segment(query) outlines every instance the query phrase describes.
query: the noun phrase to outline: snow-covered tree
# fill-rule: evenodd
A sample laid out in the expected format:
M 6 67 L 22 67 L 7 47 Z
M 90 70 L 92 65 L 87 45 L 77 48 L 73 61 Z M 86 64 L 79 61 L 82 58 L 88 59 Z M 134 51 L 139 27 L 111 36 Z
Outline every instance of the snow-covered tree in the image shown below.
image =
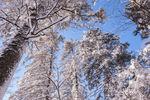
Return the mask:
M 89 89 L 91 90 L 96 88 L 95 95 L 97 95 L 97 100 L 102 97 L 101 96 L 103 91 L 104 97 L 107 97 L 109 90 L 110 85 L 117 73 L 122 71 L 126 66 L 129 62 L 131 58 L 132 57 L 130 52 L 127 52 L 127 49 L 129 45 L 128 43 L 124 43 L 124 44 L 119 42 L 119 37 L 113 34 L 107 33 L 106 34 L 102 33 L 102 31 L 98 29 L 90 29 L 90 31 L 89 32 L 85 32 L 85 35 L 82 36 L 82 40 L 74 42 L 70 41 L 67 41 L 64 47 L 65 47 L 65 52 L 63 56 L 66 61 L 65 62 L 64 64 L 67 66 L 65 71 L 66 73 L 70 73 L 69 75 L 75 79 L 70 81 L 73 81 L 68 83 L 78 82 L 81 83 L 78 81 L 74 81 L 76 80 L 75 77 L 78 73 L 78 75 L 84 75 L 84 76 L 88 82 Z M 73 87 L 70 89 L 78 89 Z M 69 56 L 68 57 L 66 60 L 65 57 Z M 77 84 L 76 84 L 77 86 L 79 85 Z M 69 66 L 69 70 L 68 68 Z
M 96 90 L 98 94 L 98 95 L 97 99 L 101 98 L 101 93 L 103 90 L 104 97 L 107 97 L 107 93 L 108 95 L 110 85 L 113 80 L 113 76 L 114 78 L 118 72 L 123 70 L 129 62 L 131 58 L 130 52 L 127 52 L 127 49 L 129 45 L 128 43 L 124 43 L 124 44 L 119 42 L 119 37 L 113 34 L 107 33 L 106 34 L 102 33 L 102 31 L 98 29 L 91 29 L 90 31 L 85 33 L 85 35 L 83 35 L 82 40 L 78 42 L 78 46 L 76 51 L 77 53 L 78 59 L 79 59 L 82 66 L 83 71 L 84 69 L 84 74 L 86 78 L 88 81 L 89 89 L 93 89 L 97 86 Z
M 150 0 L 129 0 L 129 4 L 126 5 L 126 12 L 125 12 L 128 18 L 132 20 L 137 26 L 135 31 L 134 32 L 135 35 L 140 34 L 142 38 L 148 38 L 150 34 L 150 17 L 149 19 L 150 15 L 150 5 L 149 7 L 150 3 Z
M 10 62 L 15 64 L 13 65 L 5 66 L 7 67 L 5 71 L 5 73 L 1 74 L 1 77 L 5 77 L 6 78 L 2 78 L 0 86 L 2 87 L 2 85 L 9 77 L 10 76 L 12 77 L 13 74 L 11 74 L 15 69 L 14 65 L 15 66 L 21 56 L 20 52 L 23 52 L 23 49 L 19 49 L 20 45 L 23 45 L 24 38 L 30 43 L 34 37 L 35 38 L 42 36 L 47 34 L 44 33 L 50 28 L 59 29 L 66 29 L 69 25 L 70 27 L 72 22 L 78 25 L 78 22 L 83 21 L 87 22 L 91 20 L 97 22 L 97 21 L 102 22 L 105 17 L 105 13 L 103 9 L 100 9 L 96 12 L 92 12 L 92 8 L 91 7 L 87 2 L 87 0 L 11 0 L 13 1 L 7 0 L 1 0 L 0 3 L 1 12 L 0 13 L 0 36 L 6 38 L 5 43 L 8 43 L 13 36 L 15 36 L 14 39 L 18 38 L 19 33 L 20 35 L 20 30 L 24 32 L 23 33 L 24 35 L 22 40 L 22 32 L 19 39 L 21 42 L 17 44 L 14 45 L 16 45 L 16 50 L 20 50 L 21 51 L 15 55 L 19 55 L 19 57 L 12 62 Z M 8 57 L 6 50 L 5 49 L 2 55 L 6 58 Z M 11 42 L 8 46 L 7 51 L 8 51 L 15 48 L 10 48 Z M 4 65 L 0 65 L 1 67 L 1 72 L 3 71 L 2 68 L 4 68 L 6 63 L 2 64 Z M 24 30 L 24 26 L 26 26 L 30 29 Z M 0 62 L 7 62 L 8 59 L 2 59 L 5 60 Z M 1 89 L 2 93 L 0 92 L 2 94 L 5 92 L 4 89 Z M 14 52 L 19 52 L 17 51 L 11 51 Z M 7 55 L 6 57 L 3 55 Z
M 76 48 L 76 42 L 75 42 L 68 40 L 66 41 L 65 41 L 63 49 L 63 54 L 61 60 L 63 68 L 64 66 L 63 70 L 63 74 L 64 84 L 62 84 L 62 88 L 64 89 L 62 92 L 63 96 L 63 100 L 85 100 L 87 97 L 87 92 L 88 94 L 87 88 L 83 75 L 82 70 L 80 64 L 80 62 L 77 56 L 75 50 L 76 52 L 75 46 Z
M 0 100 L 1 100 L 6 90 L 10 80 L 24 51 L 28 52 L 27 59 L 32 62 L 28 65 L 28 70 L 25 72 L 22 80 L 18 81 L 19 87 L 17 91 L 9 97 L 10 100 L 83 100 L 90 99 L 91 95 L 98 100 L 100 99 L 113 100 L 149 100 L 150 98 L 150 72 L 150 47 L 149 40 L 146 44 L 145 48 L 140 52 L 138 56 L 132 56 L 131 52 L 128 51 L 129 43 L 121 43 L 118 36 L 111 33 L 104 33 L 99 29 L 94 26 L 105 21 L 105 9 L 99 8 L 96 12 L 92 8 L 90 1 L 95 5 L 98 0 L 44 0 L 0 0 L 0 36 L 5 38 L 4 45 L 6 46 L 3 50 L 0 57 Z M 140 34 L 142 38 L 148 38 L 150 31 L 150 22 L 149 18 L 150 12 L 150 0 L 130 0 L 129 4 L 127 4 L 125 13 L 127 17 L 136 23 L 137 27 L 135 31 L 135 35 Z M 56 54 L 59 49 L 59 44 L 63 38 L 63 34 L 59 36 L 59 30 L 63 30 L 73 26 L 83 27 L 90 30 L 83 35 L 81 40 L 77 41 L 67 40 L 64 44 L 63 52 L 61 62 L 56 61 Z M 56 67 L 55 66 L 60 63 L 61 65 Z
M 40 38 L 37 44 L 37 48 L 32 48 L 35 50 L 32 50 L 33 54 L 27 59 L 29 59 L 33 58 L 33 62 L 26 66 L 30 67 L 24 74 L 24 75 L 23 79 L 18 82 L 19 86 L 19 89 L 8 99 L 13 100 L 22 100 L 20 99 L 26 100 L 30 100 L 28 99 L 35 100 L 53 100 L 53 96 L 55 89 L 54 85 L 52 82 L 53 76 L 53 72 L 55 57 L 55 53 L 57 50 L 58 44 L 60 41 L 60 40 L 57 35 L 59 33 L 57 32 L 50 32 L 52 33 L 47 33 L 47 35 Z M 37 49 L 38 48 L 40 49 Z
M 9 84 L 12 78 L 13 73 L 14 74 L 16 67 L 17 69 L 17 64 L 18 64 L 22 56 L 24 47 L 26 43 L 26 35 L 29 28 L 29 27 L 24 24 L 24 26 L 20 29 L 18 33 L 7 46 L 2 52 L 0 58 L 0 98 L 1 100 L 5 92 L 6 91 Z
M 150 66 L 150 62 L 149 64 L 150 58 L 150 45 L 147 45 L 140 53 L 140 55 L 136 58 L 131 60 L 131 65 L 129 65 L 129 67 L 120 73 L 119 73 L 117 78 L 114 82 L 116 86 L 115 88 L 111 88 L 110 90 L 110 94 L 113 94 L 113 96 L 108 95 L 111 99 L 112 100 L 117 100 L 115 99 L 122 100 L 149 100 L 150 98 L 150 67 L 146 67 L 149 66 Z

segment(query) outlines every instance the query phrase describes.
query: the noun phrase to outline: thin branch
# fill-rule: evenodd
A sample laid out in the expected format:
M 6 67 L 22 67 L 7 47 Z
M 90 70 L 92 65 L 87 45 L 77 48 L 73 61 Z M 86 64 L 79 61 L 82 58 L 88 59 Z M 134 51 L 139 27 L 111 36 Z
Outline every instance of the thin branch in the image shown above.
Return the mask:
M 21 15 L 20 14 L 20 9 L 18 7 L 19 15 L 16 20 L 15 23 L 16 25 Z
M 2 10 L 1 10 L 3 14 L 4 12 L 4 15 L 8 17 L 8 15 Z
M 76 13 L 73 11 L 76 9 L 72 10 L 64 8 L 61 9 L 67 11 L 68 11 L 72 13 Z
M 38 34 L 40 35 L 35 35 L 27 37 L 27 39 L 40 37 L 40 36 L 44 36 L 46 34 Z
M 28 17 L 27 22 L 28 20 L 28 25 L 30 25 L 29 22 L 30 24 L 29 17 L 30 16 L 29 13 L 28 5 L 27 4 L 25 5 Z
M 45 30 L 58 23 L 59 22 L 60 22 L 69 16 L 66 16 L 57 21 L 44 28 L 35 33 L 35 35 L 36 35 L 41 32 Z
M 20 17 L 20 15 L 19 15 L 16 20 L 15 23 L 16 25 Z
M 19 16 L 18 13 L 16 13 L 18 16 L 15 23 L 16 25 L 19 19 L 26 11 L 26 9 L 23 13 L 23 11 L 20 10 L 25 6 L 27 5 L 23 5 L 24 1 L 25 0 L 21 0 L 21 6 L 22 7 L 18 8 Z M 22 14 L 20 13 L 22 12 Z
M 37 0 L 34 0 L 36 8 L 36 13 L 38 8 Z
M 7 18 L 12 18 L 14 20 L 16 19 L 14 18 L 11 16 L 10 16 L 2 10 L 1 10 L 3 14 L 4 12 L 5 16 L 9 17 Z M 14 13 L 16 13 L 15 11 Z
M 61 9 L 72 13 L 75 14 L 74 10 L 76 9 L 72 10 L 64 8 Z M 76 14 L 79 16 L 86 16 L 90 17 L 91 16 L 84 14 L 86 15 Z
M 56 88 L 58 94 L 59 100 L 61 100 L 59 89 L 58 87 L 53 80 L 49 77 L 48 77 L 52 83 L 53 83 Z
M 37 49 L 38 50 L 40 50 L 37 45 L 35 41 L 33 42 L 35 46 Z
M 59 0 L 55 3 L 55 4 L 51 9 L 47 15 L 43 17 L 39 18 L 38 19 L 38 20 L 47 18 L 56 7 L 58 5 L 59 1 Z
M 31 30 L 31 34 L 35 35 L 37 34 L 34 34 L 36 27 L 37 29 L 38 23 L 36 22 L 34 26 L 32 32 Z
M 150 11 L 144 7 L 140 4 L 138 3 L 134 0 L 131 1 L 140 8 L 142 8 L 144 12 L 149 13 L 150 13 Z
M 55 9 L 58 4 L 59 0 L 55 3 L 55 4 L 47 15 L 47 16 Z
M 14 25 L 19 28 L 20 28 L 17 24 L 12 22 L 5 18 L 0 16 L 0 19 L 2 19 L 12 24 L 13 25 Z
M 21 0 L 21 5 L 22 3 L 21 9 L 23 6 L 24 2 L 23 1 L 25 0 Z
M 65 81 L 66 83 L 66 79 L 62 80 L 62 81 L 59 85 L 58 87 L 61 87 L 62 86 Z M 67 79 L 68 79 L 68 78 L 67 77 Z
M 60 8 L 51 14 L 49 15 L 52 15 L 48 17 L 50 17 L 54 14 L 61 10 L 63 7 L 60 7 Z
M 64 17 L 60 15 L 56 13 L 57 16 L 62 17 Z

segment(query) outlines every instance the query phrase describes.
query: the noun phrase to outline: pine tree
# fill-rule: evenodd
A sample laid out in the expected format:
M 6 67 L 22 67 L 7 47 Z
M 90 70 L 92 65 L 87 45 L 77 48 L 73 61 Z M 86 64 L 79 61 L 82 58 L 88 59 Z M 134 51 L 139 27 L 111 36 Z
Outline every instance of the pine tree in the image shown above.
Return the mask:
M 81 85 L 82 83 L 82 79 L 80 82 L 80 76 L 84 75 L 85 78 L 82 77 L 84 84 L 86 84 L 85 77 L 88 82 L 88 86 L 90 90 L 88 90 L 88 91 L 96 89 L 94 93 L 96 96 L 97 100 L 103 97 L 105 98 L 108 97 L 110 88 L 113 86 L 113 82 L 116 78 L 116 74 L 124 70 L 132 57 L 130 52 L 126 51 L 129 45 L 128 43 L 124 43 L 124 44 L 119 42 L 119 37 L 116 35 L 107 33 L 103 34 L 101 30 L 97 29 L 90 29 L 90 31 L 84 33 L 86 34 L 82 36 L 82 40 L 74 42 L 72 41 L 66 41 L 65 45 L 64 46 L 64 51 L 65 51 L 62 57 L 65 61 L 64 63 L 65 69 L 64 73 L 66 73 L 66 76 L 70 76 L 67 83 L 66 87 L 68 87 L 70 92 L 70 96 L 69 94 L 68 97 L 72 98 L 71 91 L 72 89 L 74 95 L 74 97 L 76 93 L 80 94 L 82 90 L 84 88 L 84 92 L 82 92 L 84 96 L 78 95 L 80 98 L 77 98 L 83 100 L 87 99 L 86 89 Z M 75 92 L 79 89 L 79 84 L 82 86 L 79 91 L 81 91 L 79 92 Z M 70 84 L 70 83 L 74 83 L 74 85 Z M 104 96 L 100 96 L 103 94 L 104 92 Z M 80 97 L 84 97 L 85 98 L 82 98 Z
M 118 74 L 118 77 L 116 81 L 116 87 L 109 91 L 111 91 L 113 95 L 114 96 L 110 99 L 114 100 L 118 99 L 119 100 L 128 100 L 126 99 L 133 100 L 139 100 L 137 99 L 145 100 L 149 100 L 150 98 L 150 82 L 149 84 L 150 76 L 150 72 L 149 74 L 150 68 L 147 66 L 150 66 L 150 62 L 149 64 L 150 59 L 150 55 L 149 53 L 150 49 L 150 45 L 147 45 L 144 49 L 140 51 L 140 55 L 134 59 L 131 60 L 131 65 L 128 66 L 125 70 Z
M 80 62 L 77 57 L 76 52 L 76 48 L 75 50 L 76 44 L 77 43 L 72 41 L 66 40 L 68 41 L 65 41 L 63 49 L 63 54 L 61 60 L 63 68 L 64 66 L 63 71 L 63 78 L 65 81 L 63 85 L 62 86 L 64 90 L 65 91 L 62 91 L 63 96 L 63 100 L 68 100 L 72 99 L 73 100 L 83 100 L 87 99 L 88 92 L 86 88 L 87 88 L 85 84 L 86 82 L 84 78 L 83 79 L 83 74 L 82 70 L 80 66 Z
M 134 32 L 135 35 L 140 34 L 142 39 L 147 38 L 148 38 L 150 34 L 150 18 L 149 20 L 150 14 L 150 9 L 149 4 L 150 6 L 150 1 L 148 0 L 130 0 L 129 4 L 126 5 L 126 11 L 125 13 L 127 17 L 133 21 L 136 25 L 137 26 L 135 31 Z
M 89 89 L 93 89 L 96 88 L 95 96 L 96 94 L 97 96 L 97 100 L 103 97 L 106 99 L 109 93 L 109 87 L 110 89 L 113 85 L 113 82 L 115 78 L 117 73 L 122 71 L 126 66 L 129 62 L 132 57 L 130 52 L 127 51 L 127 49 L 129 45 L 128 43 L 120 43 L 119 41 L 119 37 L 116 35 L 108 33 L 104 34 L 101 30 L 97 29 L 91 29 L 91 30 L 85 33 L 85 35 L 83 35 L 82 40 L 78 42 L 76 53 L 77 59 L 79 60 L 82 67 L 82 69 L 84 72 L 84 74 L 88 82 Z M 104 95 L 104 96 L 101 95 L 102 91 Z

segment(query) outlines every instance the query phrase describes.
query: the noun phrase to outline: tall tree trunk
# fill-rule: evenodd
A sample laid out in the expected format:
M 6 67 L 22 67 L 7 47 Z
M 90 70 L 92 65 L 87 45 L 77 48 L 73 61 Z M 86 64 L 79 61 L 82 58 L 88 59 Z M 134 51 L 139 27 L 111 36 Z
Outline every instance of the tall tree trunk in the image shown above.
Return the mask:
M 25 23 L 22 28 L 18 31 L 18 34 L 12 39 L 12 43 L 11 41 L 8 45 L 3 51 L 2 55 L 0 57 L 0 100 L 2 100 L 3 97 L 11 80 L 16 68 L 17 68 L 17 65 L 21 58 L 23 53 L 23 47 L 27 39 L 26 36 L 29 29 L 29 28 Z
M 50 49 L 50 62 L 49 71 L 47 72 L 48 76 L 49 77 L 50 77 L 52 73 L 52 69 L 54 56 L 54 48 L 52 46 Z M 50 100 L 49 94 L 49 90 L 45 91 L 47 92 L 46 100 Z M 49 80 L 48 78 L 48 82 L 49 84 L 47 86 L 48 90 L 49 89 L 51 82 L 50 78 Z
M 80 100 L 79 96 L 78 98 L 79 94 L 78 96 L 79 92 L 78 94 L 79 90 L 79 85 L 78 80 L 77 71 L 75 69 L 74 75 L 75 79 L 74 77 L 73 83 L 72 92 L 73 100 Z

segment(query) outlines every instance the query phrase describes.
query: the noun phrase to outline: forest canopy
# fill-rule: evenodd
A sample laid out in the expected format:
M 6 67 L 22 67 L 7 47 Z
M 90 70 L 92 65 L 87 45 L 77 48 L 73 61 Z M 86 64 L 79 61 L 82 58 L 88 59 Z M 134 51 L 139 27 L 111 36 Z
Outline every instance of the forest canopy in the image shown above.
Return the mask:
M 7 100 L 5 99 L 14 100 L 118 100 L 150 100 L 150 42 L 149 38 L 150 34 L 150 0 L 72 0 L 0 0 L 0 40 L 2 49 L 0 54 L 0 100 Z M 133 45 L 134 39 L 139 39 L 140 43 L 145 42 L 142 46 L 139 44 Z M 134 46 L 138 45 L 138 50 L 134 49 L 130 49 L 131 45 Z M 124 38 L 122 34 L 131 38 L 125 38 L 125 42 L 121 40 Z M 18 73 L 18 68 L 20 68 L 21 74 Z M 15 76 L 19 76 L 21 78 L 14 78 Z M 119 29 L 123 29 L 125 31 L 120 31 Z M 14 82 L 16 84 L 10 84 Z M 10 94 L 6 92 L 7 90 Z M 11 85 L 12 89 L 10 90 Z

